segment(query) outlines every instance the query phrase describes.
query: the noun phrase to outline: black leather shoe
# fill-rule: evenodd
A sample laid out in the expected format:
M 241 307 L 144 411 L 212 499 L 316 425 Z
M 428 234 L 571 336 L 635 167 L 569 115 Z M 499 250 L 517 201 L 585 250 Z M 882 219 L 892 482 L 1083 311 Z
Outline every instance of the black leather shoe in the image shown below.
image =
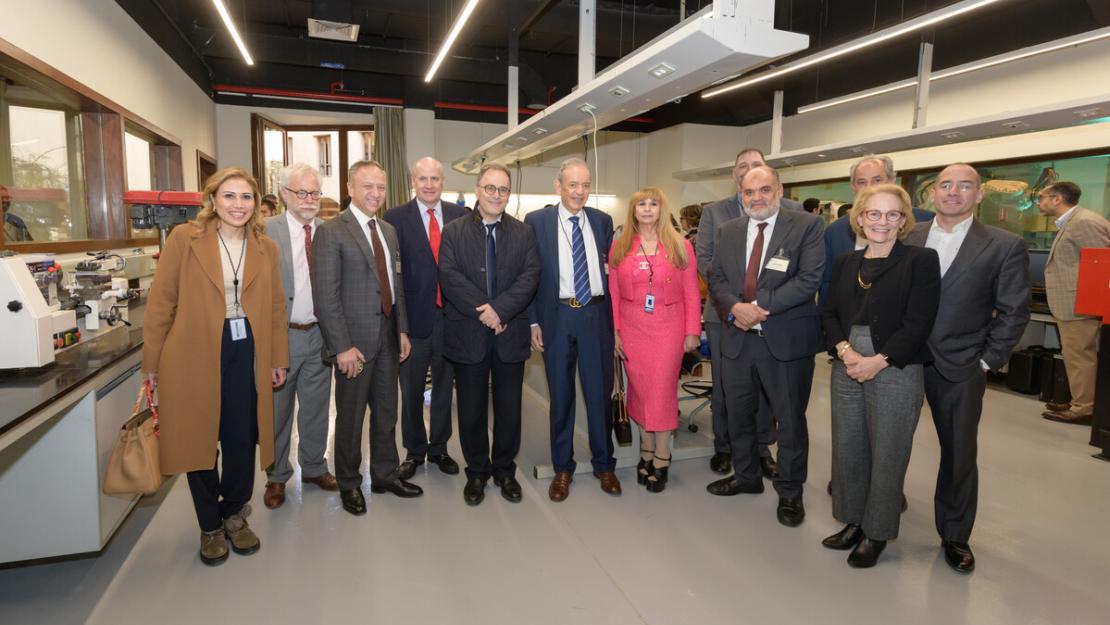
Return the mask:
M 739 482 L 734 475 L 710 483 L 706 488 L 709 493 L 718 496 L 734 496 L 742 493 L 757 494 L 764 492 L 764 486 L 761 481 L 749 484 Z
M 760 457 L 760 464 L 762 472 L 764 478 L 769 479 L 776 479 L 779 475 L 777 463 L 773 456 Z
M 805 517 L 805 512 L 802 497 L 800 496 L 794 498 L 790 498 L 780 497 L 777 509 L 777 518 L 780 523 L 789 527 L 795 527 L 801 524 Z
M 854 568 L 869 568 L 875 566 L 879 557 L 886 545 L 886 541 L 880 540 L 873 540 L 866 537 L 863 537 L 848 556 L 847 563 Z
M 901 512 L 907 511 L 908 507 L 908 501 L 904 493 L 899 496 L 901 497 L 900 502 L 901 508 Z
M 417 467 L 423 463 L 423 461 L 418 461 L 412 458 L 408 458 L 398 466 L 398 477 L 403 480 L 411 479 L 415 474 Z
M 943 541 L 942 544 L 944 550 L 946 563 L 955 571 L 966 574 L 975 570 L 975 559 L 970 547 L 967 543 L 961 543 L 950 541 Z
M 427 459 L 429 463 L 437 465 L 442 472 L 449 475 L 455 475 L 459 473 L 459 466 L 455 460 L 445 453 L 446 454 L 432 456 L 430 454 Z
M 340 490 L 340 496 L 343 508 L 351 514 L 357 516 L 365 514 L 367 510 L 365 500 L 362 491 L 358 488 L 349 490 Z
M 729 473 L 732 469 L 731 454 L 724 452 L 715 452 L 711 458 L 710 463 L 710 467 L 713 472 L 724 475 Z
M 848 524 L 839 532 L 826 538 L 822 541 L 822 545 L 828 548 L 836 550 L 847 550 L 853 548 L 863 537 L 863 533 L 861 527 L 855 524 Z
M 829 496 L 832 496 L 832 480 L 830 479 L 827 485 L 826 491 Z
M 494 478 L 496 484 L 500 487 L 501 494 L 508 502 L 516 503 L 522 501 L 522 492 L 520 484 L 513 475 L 509 475 Z
M 371 493 L 380 494 L 390 492 L 401 498 L 413 498 L 421 496 L 423 492 L 422 488 L 399 478 L 395 481 L 382 483 L 372 482 L 371 487 Z
M 484 490 L 486 483 L 486 478 L 468 478 L 465 486 L 463 492 L 464 501 L 469 505 L 474 506 L 479 505 L 484 499 Z

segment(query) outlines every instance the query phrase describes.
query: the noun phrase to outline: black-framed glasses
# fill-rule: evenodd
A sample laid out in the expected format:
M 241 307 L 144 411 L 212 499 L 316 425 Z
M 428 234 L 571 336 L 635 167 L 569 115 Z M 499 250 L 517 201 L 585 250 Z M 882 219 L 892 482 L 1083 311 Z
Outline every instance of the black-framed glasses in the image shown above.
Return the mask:
M 304 200 L 310 197 L 314 200 L 318 200 L 322 195 L 321 191 L 316 191 L 294 190 L 288 187 L 282 187 L 286 190 L 294 194 L 299 200 Z
M 485 185 L 481 187 L 484 192 L 488 195 L 492 196 L 496 195 L 503 196 L 508 196 L 511 190 L 510 188 L 502 186 L 497 186 L 490 184 L 492 185 Z

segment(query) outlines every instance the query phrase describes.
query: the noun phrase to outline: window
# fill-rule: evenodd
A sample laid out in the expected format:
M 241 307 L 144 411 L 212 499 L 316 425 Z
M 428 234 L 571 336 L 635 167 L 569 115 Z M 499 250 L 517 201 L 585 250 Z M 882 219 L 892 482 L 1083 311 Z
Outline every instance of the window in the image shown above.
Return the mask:
M 18 83 L 0 86 L 0 106 L 10 139 L 7 146 L 0 146 L 0 151 L 8 153 L 0 160 L 0 198 L 3 202 L 3 242 L 45 242 L 79 240 L 88 237 L 88 227 L 80 173 L 77 134 L 79 123 L 76 113 L 59 109 L 17 105 L 20 101 L 44 100 L 42 94 Z
M 318 166 L 321 177 L 330 177 L 332 173 L 331 135 L 316 135 Z

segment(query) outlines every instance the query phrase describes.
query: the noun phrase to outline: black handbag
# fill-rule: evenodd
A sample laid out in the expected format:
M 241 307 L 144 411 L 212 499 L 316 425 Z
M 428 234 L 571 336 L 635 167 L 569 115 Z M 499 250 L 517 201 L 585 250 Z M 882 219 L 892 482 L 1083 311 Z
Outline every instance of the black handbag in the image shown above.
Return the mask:
M 615 439 L 618 445 L 623 447 L 632 445 L 632 431 L 627 409 L 623 365 L 622 360 L 618 357 L 614 357 L 614 370 L 615 382 L 612 400 L 612 426 Z

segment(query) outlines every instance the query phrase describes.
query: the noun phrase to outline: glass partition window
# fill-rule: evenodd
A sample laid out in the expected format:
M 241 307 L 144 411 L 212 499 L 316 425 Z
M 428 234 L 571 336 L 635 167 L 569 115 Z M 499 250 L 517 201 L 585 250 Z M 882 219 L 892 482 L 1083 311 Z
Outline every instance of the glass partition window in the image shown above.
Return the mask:
M 151 145 L 149 141 L 127 131 L 125 138 L 126 172 L 128 190 L 153 190 L 151 162 Z
M 78 149 L 76 138 L 78 125 L 76 116 L 62 110 L 8 104 L 5 108 L 9 138 L 7 162 L 0 165 L 0 198 L 3 208 L 4 242 L 41 242 L 79 240 L 87 237 L 87 220 L 76 160 Z M 8 103 L 18 99 L 22 91 L 29 91 L 23 96 L 29 99 L 37 95 L 24 87 L 14 85 L 6 87 L 4 97 Z

